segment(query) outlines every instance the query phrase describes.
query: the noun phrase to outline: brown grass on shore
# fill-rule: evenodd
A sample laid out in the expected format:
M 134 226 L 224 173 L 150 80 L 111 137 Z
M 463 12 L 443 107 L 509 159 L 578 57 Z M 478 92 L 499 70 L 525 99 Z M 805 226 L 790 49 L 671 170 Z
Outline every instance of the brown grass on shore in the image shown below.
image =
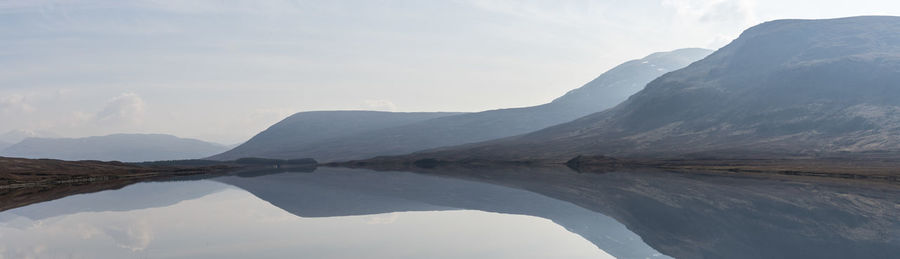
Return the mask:
M 228 166 L 213 166 L 195 167 L 173 166 L 142 166 L 117 162 L 85 161 L 67 161 L 47 159 L 29 159 L 0 157 L 0 189 L 7 188 L 28 187 L 38 185 L 50 185 L 123 179 L 144 178 L 166 175 L 197 174 L 214 172 L 223 169 L 227 170 Z

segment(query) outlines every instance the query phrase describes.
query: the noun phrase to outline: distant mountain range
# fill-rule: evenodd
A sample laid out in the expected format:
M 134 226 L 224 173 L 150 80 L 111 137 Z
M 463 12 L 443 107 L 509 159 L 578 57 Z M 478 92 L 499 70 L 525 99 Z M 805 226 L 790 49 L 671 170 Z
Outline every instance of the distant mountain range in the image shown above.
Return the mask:
M 49 138 L 55 138 L 60 136 L 56 134 L 49 132 L 44 131 L 24 130 L 18 129 L 20 130 L 13 130 L 0 134 L 0 142 L 6 142 L 4 143 L 14 144 L 19 142 L 27 138 L 34 138 L 38 137 Z
M 440 160 L 542 160 L 565 161 L 579 155 L 645 158 L 805 158 L 879 156 L 896 156 L 900 150 L 900 35 L 900 17 L 868 16 L 821 20 L 777 20 L 754 26 L 728 45 L 712 53 L 702 49 L 685 49 L 655 54 L 620 65 L 585 85 L 547 104 L 530 107 L 494 110 L 475 113 L 399 113 L 364 111 L 329 111 L 296 113 L 233 149 L 209 158 L 220 160 L 254 157 L 285 159 L 310 158 L 325 162 L 407 154 L 396 159 L 413 160 L 428 158 Z M 6 148 L 4 155 L 69 159 L 91 159 L 102 156 L 83 156 L 115 145 L 106 143 L 93 147 L 78 142 L 67 148 L 40 147 L 44 140 L 33 139 Z M 198 156 L 214 148 L 196 152 L 172 155 L 176 159 Z M 127 161 L 166 159 L 133 156 L 115 158 Z M 168 155 L 191 149 L 172 144 Z M 114 154 L 124 154 L 123 149 L 112 148 Z M 56 150 L 47 154 L 40 150 Z
M 817 157 L 894 154 L 900 150 L 900 17 L 854 17 L 828 20 L 781 20 L 764 23 L 749 29 L 731 43 L 705 58 L 685 68 L 665 75 L 648 84 L 646 88 L 614 108 L 587 116 L 574 121 L 524 135 L 481 143 L 415 154 L 411 158 L 524 160 L 533 159 L 568 159 L 581 154 L 626 157 L 782 158 L 787 157 Z
M 0 134 L 0 151 L 1 151 L 8 147 L 20 142 L 25 139 L 30 138 L 44 137 L 45 138 L 54 138 L 59 136 L 56 134 L 44 131 L 23 130 L 19 129 L 20 130 L 13 130 Z
M 532 107 L 504 109 L 454 115 L 444 114 L 426 114 L 433 118 L 392 122 L 383 119 L 390 116 L 410 116 L 415 114 L 359 113 L 342 114 L 330 112 L 298 113 L 262 132 L 241 146 L 211 158 L 225 160 L 248 156 L 274 158 L 313 158 L 321 162 L 368 158 L 380 155 L 396 155 L 434 148 L 483 141 L 526 133 L 569 121 L 614 106 L 641 89 L 650 81 L 665 73 L 681 68 L 708 55 L 712 51 L 703 49 L 682 49 L 670 52 L 656 53 L 641 59 L 629 61 L 614 68 L 581 87 L 547 104 Z M 352 122 L 346 122 L 344 116 L 352 116 Z
M 194 139 L 179 138 L 171 135 L 155 134 L 114 134 L 114 135 L 80 138 L 28 138 L 16 144 L 10 146 L 0 151 L 0 156 L 28 158 L 48 158 L 66 160 L 92 160 L 132 162 L 168 160 L 194 159 L 206 157 L 226 150 L 226 146 Z

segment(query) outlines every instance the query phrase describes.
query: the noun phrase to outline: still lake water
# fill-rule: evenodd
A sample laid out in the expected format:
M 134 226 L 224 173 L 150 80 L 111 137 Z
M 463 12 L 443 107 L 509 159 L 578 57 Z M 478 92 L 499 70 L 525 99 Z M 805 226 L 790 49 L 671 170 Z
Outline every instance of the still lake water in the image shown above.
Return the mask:
M 887 184 L 848 185 L 835 182 L 811 182 L 655 172 L 580 173 L 558 168 L 475 170 L 464 169 L 420 172 L 387 172 L 321 167 L 314 172 L 251 173 L 205 179 L 138 183 L 116 190 L 76 195 L 0 212 L 0 258 L 615 258 L 897 258 L 900 254 L 900 188 Z

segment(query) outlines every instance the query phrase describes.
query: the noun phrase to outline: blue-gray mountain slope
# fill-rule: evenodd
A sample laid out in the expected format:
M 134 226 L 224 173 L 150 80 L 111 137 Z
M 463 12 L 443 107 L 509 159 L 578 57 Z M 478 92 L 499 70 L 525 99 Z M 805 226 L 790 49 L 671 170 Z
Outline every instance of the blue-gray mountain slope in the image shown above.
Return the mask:
M 318 141 L 282 145 L 273 141 L 262 142 L 272 138 L 274 134 L 268 130 L 261 133 L 242 146 L 213 158 L 220 159 L 232 159 L 238 156 L 253 156 L 277 158 L 289 158 L 310 157 L 322 162 L 358 159 L 384 155 L 394 155 L 447 146 L 483 141 L 526 133 L 573 120 L 580 117 L 609 108 L 623 101 L 632 94 L 640 90 L 650 81 L 667 72 L 681 68 L 708 55 L 711 51 L 703 49 L 681 49 L 669 52 L 656 53 L 641 59 L 626 62 L 601 75 L 592 81 L 547 104 L 532 107 L 504 109 L 448 116 L 391 127 L 344 135 L 336 138 L 304 137 L 315 132 L 305 128 L 316 127 L 315 123 L 328 123 L 328 121 L 299 121 L 290 127 L 284 127 L 282 138 L 318 139 Z M 254 151 L 266 149 L 265 153 Z
M 201 158 L 224 151 L 226 147 L 222 145 L 194 139 L 179 138 L 174 136 L 161 134 L 113 134 L 113 135 L 79 138 L 27 138 L 21 142 L 8 147 L 0 152 L 0 156 L 30 158 L 46 158 L 66 160 L 94 160 L 132 162 L 191 159 Z
M 322 142 L 334 142 L 342 138 L 368 132 L 410 124 L 436 118 L 460 114 L 461 113 L 425 113 L 409 113 L 366 111 L 315 111 L 297 113 L 273 125 L 244 143 L 226 152 L 211 157 L 211 159 L 224 160 L 231 160 L 246 157 L 287 158 L 311 158 L 322 159 L 318 156 L 313 156 L 305 151 L 315 144 Z
M 617 107 L 537 132 L 505 139 L 413 155 L 417 157 L 441 158 L 451 160 L 474 158 L 505 160 L 540 159 L 567 159 L 579 155 L 598 155 L 642 157 L 811 157 L 884 154 L 900 154 L 900 26 L 900 17 L 852 17 L 826 20 L 781 20 L 764 23 L 749 29 L 731 43 L 707 57 L 683 69 L 664 75 Z

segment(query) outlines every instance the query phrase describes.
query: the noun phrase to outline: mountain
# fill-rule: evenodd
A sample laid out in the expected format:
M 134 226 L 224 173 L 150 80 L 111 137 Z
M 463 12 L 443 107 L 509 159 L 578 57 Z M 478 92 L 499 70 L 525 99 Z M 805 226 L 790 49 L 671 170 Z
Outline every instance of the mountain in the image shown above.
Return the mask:
M 440 112 L 428 113 L 405 113 L 366 111 L 315 111 L 297 113 L 273 125 L 244 143 L 226 152 L 210 157 L 216 160 L 230 160 L 247 157 L 283 158 L 287 159 L 298 158 L 311 158 L 304 151 L 312 145 L 322 142 L 328 143 L 341 138 L 361 133 L 414 123 L 445 116 L 456 115 L 461 113 L 444 113 Z
M 171 135 L 155 134 L 115 134 L 113 135 L 79 138 L 28 138 L 3 150 L 0 155 L 11 157 L 36 158 L 47 158 L 67 160 L 93 160 L 133 162 L 165 160 L 176 160 L 201 158 L 224 151 L 225 147 L 221 145 L 194 139 L 179 138 Z
M 238 147 L 232 152 L 244 156 L 267 157 L 277 158 L 310 157 L 323 162 L 366 158 L 381 155 L 403 154 L 433 148 L 483 141 L 526 133 L 573 120 L 583 116 L 609 108 L 623 101 L 632 94 L 640 90 L 650 81 L 663 74 L 683 67 L 708 55 L 711 51 L 703 49 L 681 49 L 669 52 L 655 53 L 644 58 L 626 62 L 604 73 L 585 85 L 566 94 L 549 103 L 537 106 L 495 110 L 442 117 L 399 126 L 361 132 L 328 139 L 323 138 L 310 142 L 286 144 L 278 141 L 262 141 L 270 138 L 271 132 L 263 132 L 246 143 L 246 147 Z M 307 131 L 301 129 L 290 131 L 298 137 L 305 136 Z M 221 159 L 232 159 L 234 155 L 227 153 L 214 158 Z M 264 152 L 256 151 L 249 146 L 269 150 Z M 306 124 L 293 127 L 315 127 Z M 327 123 L 323 121 L 309 123 Z
M 869 16 L 821 20 L 780 20 L 763 23 L 749 29 L 731 43 L 705 58 L 685 68 L 665 75 L 648 84 L 646 88 L 614 108 L 567 123 L 528 134 L 494 141 L 417 154 L 411 156 L 454 160 L 475 158 L 501 160 L 551 159 L 562 160 L 583 154 L 622 157 L 649 157 L 760 158 L 853 156 L 879 154 L 896 154 L 900 149 L 900 80 L 900 17 L 873 17 Z
M 43 137 L 48 138 L 52 138 L 59 137 L 58 135 L 53 133 L 44 131 L 22 130 L 13 130 L 0 134 L 0 142 L 4 142 L 8 143 L 13 144 L 17 143 L 27 138 Z
M 0 141 L 0 150 L 2 150 L 14 144 L 8 142 Z

